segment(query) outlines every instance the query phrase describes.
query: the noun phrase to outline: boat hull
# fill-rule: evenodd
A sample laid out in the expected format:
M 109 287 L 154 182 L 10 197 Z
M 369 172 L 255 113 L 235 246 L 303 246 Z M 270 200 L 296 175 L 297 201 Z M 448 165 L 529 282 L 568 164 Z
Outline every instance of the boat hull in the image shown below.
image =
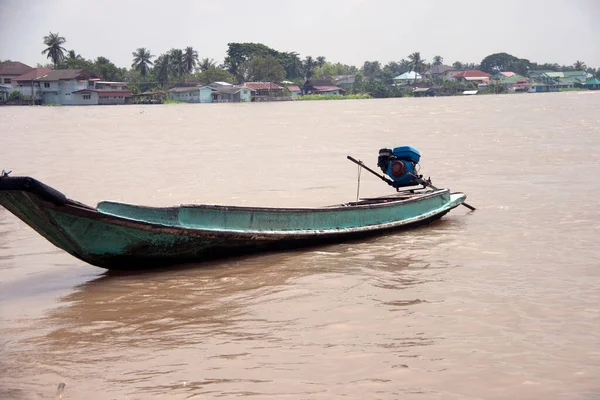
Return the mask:
M 251 252 L 299 247 L 345 240 L 377 234 L 388 230 L 406 228 L 431 222 L 439 218 L 464 201 L 465 194 L 452 194 L 447 190 L 439 190 L 403 199 L 384 199 L 320 208 L 278 208 L 234 207 L 205 205 L 162 208 L 145 207 L 111 202 L 101 202 L 96 209 L 68 199 L 52 189 L 30 178 L 36 184 L 23 188 L 7 180 L 24 178 L 0 178 L 0 204 L 34 229 L 53 244 L 89 264 L 109 269 L 128 270 L 206 260 L 211 258 Z

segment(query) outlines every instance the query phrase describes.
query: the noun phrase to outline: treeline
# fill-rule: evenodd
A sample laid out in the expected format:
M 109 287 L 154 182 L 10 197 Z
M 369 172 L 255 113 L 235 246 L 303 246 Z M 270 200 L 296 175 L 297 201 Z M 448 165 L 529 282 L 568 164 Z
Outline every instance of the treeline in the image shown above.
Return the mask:
M 403 92 L 392 85 L 394 77 L 409 71 L 414 71 L 421 74 L 433 66 L 445 64 L 442 56 L 437 55 L 429 62 L 421 57 L 420 52 L 415 52 L 398 61 L 392 61 L 383 65 L 378 61 L 365 61 L 361 67 L 328 61 L 325 56 L 307 56 L 303 58 L 296 52 L 281 52 L 260 43 L 229 43 L 225 59 L 220 64 L 208 57 L 200 58 L 197 50 L 192 47 L 170 50 L 157 56 L 153 55 L 149 49 L 142 47 L 132 53 L 132 63 L 130 68 L 118 67 L 107 58 L 102 56 L 92 59 L 86 59 L 72 50 L 67 51 L 64 46 L 67 41 L 57 33 L 51 33 L 43 38 L 45 47 L 42 52 L 52 63 L 49 67 L 57 69 L 68 69 L 85 68 L 109 81 L 126 81 L 134 92 L 166 88 L 178 83 L 189 81 L 208 83 L 219 81 L 234 83 L 253 81 L 292 82 L 298 85 L 311 78 L 332 78 L 342 75 L 355 75 L 355 81 L 350 93 L 367 93 L 374 97 L 402 96 Z M 458 69 L 478 69 L 491 74 L 503 71 L 511 71 L 526 77 L 528 71 L 539 69 L 556 71 L 583 70 L 600 77 L 600 70 L 588 67 L 580 60 L 569 66 L 552 63 L 539 64 L 505 53 L 497 53 L 485 57 L 479 64 L 456 61 L 451 65 Z M 439 85 L 447 86 L 450 92 L 471 87 L 467 84 L 454 88 L 455 83 L 438 81 Z

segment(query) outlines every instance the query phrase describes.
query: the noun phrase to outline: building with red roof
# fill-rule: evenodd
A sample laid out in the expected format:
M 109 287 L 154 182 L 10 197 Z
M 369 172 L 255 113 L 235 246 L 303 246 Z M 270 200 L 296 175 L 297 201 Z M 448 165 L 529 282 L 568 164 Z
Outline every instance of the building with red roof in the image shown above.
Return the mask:
M 343 94 L 345 91 L 341 88 L 328 79 L 308 79 L 305 83 L 302 89 L 304 94 Z
M 17 77 L 27 73 L 33 70 L 33 68 L 27 65 L 17 61 L 11 61 L 0 64 L 0 84 L 7 86 L 12 85 L 12 80 Z
M 53 70 L 49 68 L 35 68 L 30 71 L 12 79 L 12 86 L 14 90 L 20 92 L 24 96 L 31 99 L 36 104 L 40 104 L 42 98 L 40 88 L 40 82 L 37 80 Z
M 271 98 L 278 98 L 283 97 L 283 92 L 284 88 L 274 83 L 270 82 L 246 82 L 242 85 L 252 90 L 252 101 L 261 101 L 268 100 Z
M 453 79 L 457 80 L 472 81 L 480 83 L 489 81 L 491 74 L 486 73 L 478 70 L 464 70 L 466 71 L 461 71 L 453 75 Z

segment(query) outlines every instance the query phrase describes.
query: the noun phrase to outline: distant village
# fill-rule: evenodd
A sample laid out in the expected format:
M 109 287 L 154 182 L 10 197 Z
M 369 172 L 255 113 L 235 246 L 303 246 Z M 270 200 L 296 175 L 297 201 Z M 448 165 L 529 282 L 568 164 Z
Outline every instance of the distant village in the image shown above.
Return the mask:
M 164 91 L 156 91 L 133 94 L 128 88 L 128 83 L 107 81 L 85 69 L 72 69 L 54 70 L 47 68 L 34 68 L 15 60 L 0 65 L 0 100 L 1 104 L 106 105 L 144 103 L 161 103 L 168 99 L 173 101 L 189 103 L 209 103 L 295 100 L 304 95 L 345 95 L 355 82 L 356 75 L 337 76 L 332 79 L 307 79 L 302 86 L 287 84 L 293 82 L 246 82 L 238 85 L 225 82 L 216 82 L 206 85 L 192 81 L 181 82 Z M 494 84 L 504 92 L 522 92 L 533 93 L 558 91 L 562 89 L 583 88 L 593 90 L 600 90 L 600 80 L 585 71 L 567 71 L 561 72 L 537 70 L 530 71 L 527 77 L 508 71 L 493 75 L 477 70 L 460 70 L 444 65 L 431 66 L 423 75 L 412 71 L 396 76 L 393 85 L 413 96 L 432 96 L 443 95 L 444 86 L 435 84 L 440 81 L 469 83 L 472 87 L 459 93 L 465 95 L 474 95 Z M 8 98 L 12 92 L 19 92 L 18 101 L 12 101 Z

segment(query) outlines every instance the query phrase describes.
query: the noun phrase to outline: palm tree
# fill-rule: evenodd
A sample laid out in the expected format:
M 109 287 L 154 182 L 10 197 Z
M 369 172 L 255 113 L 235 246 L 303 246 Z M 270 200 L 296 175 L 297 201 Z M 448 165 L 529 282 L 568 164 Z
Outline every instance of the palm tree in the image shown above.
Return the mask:
M 54 65 L 55 69 L 60 61 L 61 62 L 64 58 L 64 54 L 66 50 L 63 46 L 66 42 L 66 38 L 59 36 L 59 32 L 55 33 L 50 32 L 48 36 L 43 36 L 43 43 L 48 47 L 40 53 L 43 55 L 47 54 L 47 58 L 51 59 Z
M 196 65 L 198 62 L 198 52 L 191 47 L 191 46 L 187 46 L 183 53 L 183 57 L 185 65 L 185 72 L 187 73 L 191 73 L 194 69 Z
M 438 55 L 437 55 L 433 57 L 433 65 L 435 66 L 442 65 L 443 63 L 443 57 Z
M 138 49 L 132 53 L 133 57 L 133 61 L 132 68 L 140 72 L 140 74 L 144 77 L 146 76 L 150 66 L 154 64 L 151 60 L 154 56 L 151 54 L 149 49 L 143 47 Z
M 407 57 L 410 59 L 410 66 L 411 70 L 415 72 L 415 84 L 417 80 L 417 74 L 421 73 L 426 67 L 425 60 L 421 59 L 420 52 L 416 52 L 411 54 Z
M 289 79 L 293 79 L 298 78 L 303 76 L 303 65 L 302 60 L 298 57 L 298 53 L 293 52 L 288 54 L 287 61 L 285 66 L 286 72 L 286 77 Z
M 375 61 L 371 62 L 369 61 L 365 61 L 363 65 L 362 71 L 365 77 L 370 78 L 376 78 L 380 75 L 381 71 L 381 66 L 379 61 Z
M 326 61 L 326 57 L 322 56 L 318 56 L 316 59 L 316 63 L 318 67 L 322 67 L 325 63 Z
M 73 50 L 69 50 L 67 54 L 67 58 L 69 59 L 78 60 L 82 59 L 82 56 L 78 54 Z
M 216 64 L 215 60 L 211 58 L 206 57 L 202 59 L 199 62 L 198 66 L 201 71 L 205 71 L 214 66 L 216 66 Z
M 171 71 L 178 77 L 184 74 L 187 70 L 186 62 L 184 54 L 182 50 L 178 49 L 171 49 L 168 54 L 169 56 L 169 66 Z
M 153 74 L 154 74 L 159 84 L 164 85 L 168 83 L 170 72 L 170 68 L 169 64 L 170 62 L 169 58 L 169 54 L 161 54 L 156 60 L 154 64 Z
M 573 65 L 575 69 L 575 70 L 580 71 L 588 69 L 585 63 L 585 62 L 577 60 Z
M 313 56 L 307 56 L 305 59 L 304 63 L 304 67 L 306 78 L 307 79 L 309 79 L 313 74 L 313 70 L 317 65 L 312 57 Z
M 411 70 L 411 61 L 403 58 L 400 62 L 399 62 L 402 73 L 403 73 L 407 72 Z

